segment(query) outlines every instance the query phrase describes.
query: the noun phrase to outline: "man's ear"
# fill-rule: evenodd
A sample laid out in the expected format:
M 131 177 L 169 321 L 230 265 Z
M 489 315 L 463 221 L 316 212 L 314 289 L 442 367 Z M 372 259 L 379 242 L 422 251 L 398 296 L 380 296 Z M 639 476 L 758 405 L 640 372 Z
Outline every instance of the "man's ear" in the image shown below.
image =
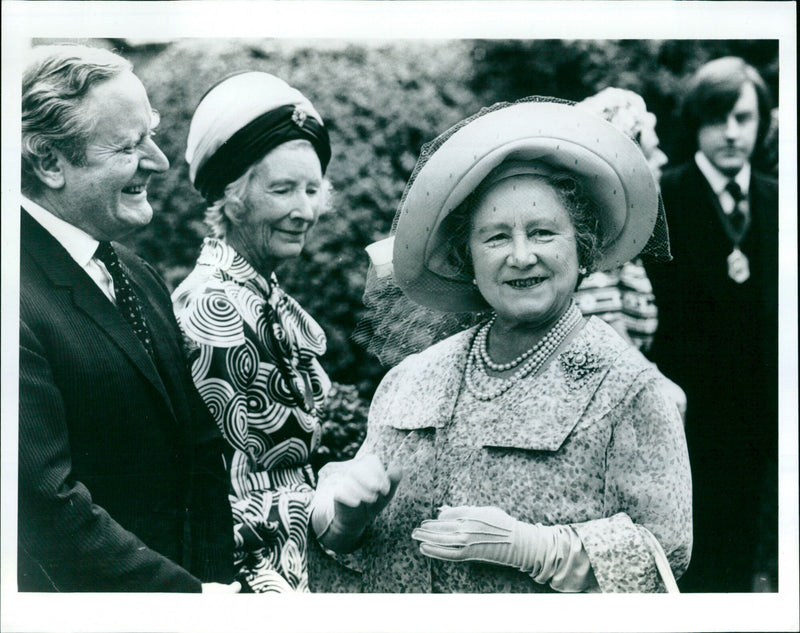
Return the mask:
M 64 187 L 65 183 L 64 165 L 67 159 L 60 153 L 55 150 L 49 149 L 46 154 L 32 157 L 30 161 L 34 172 L 39 179 L 43 184 L 51 189 L 60 189 Z

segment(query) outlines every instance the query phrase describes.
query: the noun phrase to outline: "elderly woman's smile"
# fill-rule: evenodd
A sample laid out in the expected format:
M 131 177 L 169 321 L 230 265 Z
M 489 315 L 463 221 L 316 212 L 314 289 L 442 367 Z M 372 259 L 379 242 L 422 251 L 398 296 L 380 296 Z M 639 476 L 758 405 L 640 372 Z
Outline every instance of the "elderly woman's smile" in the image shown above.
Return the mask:
M 547 278 L 545 277 L 527 277 L 529 278 L 518 279 L 514 279 L 504 282 L 509 285 L 513 288 L 519 288 L 521 289 L 530 288 L 539 284 Z
M 268 228 L 272 238 L 276 240 L 283 240 L 290 243 L 304 244 L 306 236 L 311 226 L 310 224 L 307 224 L 302 227 L 297 229 L 287 228 L 282 228 L 279 226 L 272 226 Z
M 579 267 L 575 233 L 569 212 L 553 187 L 543 177 L 528 174 L 508 177 L 489 187 L 477 202 L 473 214 L 469 246 L 478 290 L 498 315 L 498 319 L 547 326 L 560 316 L 568 306 L 577 280 Z

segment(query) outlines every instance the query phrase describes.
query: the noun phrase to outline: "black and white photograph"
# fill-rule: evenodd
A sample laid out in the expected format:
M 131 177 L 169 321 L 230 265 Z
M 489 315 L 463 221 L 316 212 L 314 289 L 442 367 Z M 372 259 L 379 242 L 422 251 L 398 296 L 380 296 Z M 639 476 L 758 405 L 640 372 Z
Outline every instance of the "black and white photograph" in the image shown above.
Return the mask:
M 798 522 L 796 2 L 457 1 L 381 2 L 298 1 L 234 2 L 178 0 L 171 2 L 3 2 L 2 53 L 2 630 L 11 632 L 448 631 L 798 631 Z

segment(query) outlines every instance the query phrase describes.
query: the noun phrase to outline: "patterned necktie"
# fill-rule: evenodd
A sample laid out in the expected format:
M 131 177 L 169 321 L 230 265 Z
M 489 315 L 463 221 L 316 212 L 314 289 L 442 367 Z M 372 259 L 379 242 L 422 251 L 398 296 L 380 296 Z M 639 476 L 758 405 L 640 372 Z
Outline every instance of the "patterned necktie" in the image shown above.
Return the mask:
M 134 290 L 129 278 L 122 266 L 118 257 L 111 243 L 107 241 L 101 241 L 95 253 L 95 257 L 103 263 L 112 277 L 117 306 L 122 315 L 129 324 L 152 358 L 154 354 L 151 339 L 151 334 L 144 317 L 140 301 Z
M 744 209 L 744 202 L 746 198 L 736 180 L 731 180 L 726 184 L 726 189 L 734 200 L 734 207 L 728 218 L 730 224 L 735 234 L 739 235 L 744 231 L 746 220 L 746 213 Z

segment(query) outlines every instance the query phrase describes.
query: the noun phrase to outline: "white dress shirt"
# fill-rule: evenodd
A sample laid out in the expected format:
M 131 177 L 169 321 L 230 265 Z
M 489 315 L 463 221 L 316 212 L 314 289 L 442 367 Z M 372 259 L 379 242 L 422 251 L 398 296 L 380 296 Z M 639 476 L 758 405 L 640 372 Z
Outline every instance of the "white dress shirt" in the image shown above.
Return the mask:
M 104 264 L 94 257 L 99 241 L 80 229 L 57 217 L 36 203 L 22 196 L 22 207 L 46 230 L 61 244 L 72 258 L 89 276 L 92 280 L 111 301 L 116 304 L 113 281 Z
M 700 150 L 695 155 L 695 161 L 698 167 L 719 199 L 720 204 L 724 213 L 728 215 L 733 212 L 736 203 L 729 191 L 726 189 L 727 185 L 731 178 L 721 173 Z M 746 163 L 733 179 L 739 186 L 746 199 L 748 193 L 751 169 L 750 163 Z

